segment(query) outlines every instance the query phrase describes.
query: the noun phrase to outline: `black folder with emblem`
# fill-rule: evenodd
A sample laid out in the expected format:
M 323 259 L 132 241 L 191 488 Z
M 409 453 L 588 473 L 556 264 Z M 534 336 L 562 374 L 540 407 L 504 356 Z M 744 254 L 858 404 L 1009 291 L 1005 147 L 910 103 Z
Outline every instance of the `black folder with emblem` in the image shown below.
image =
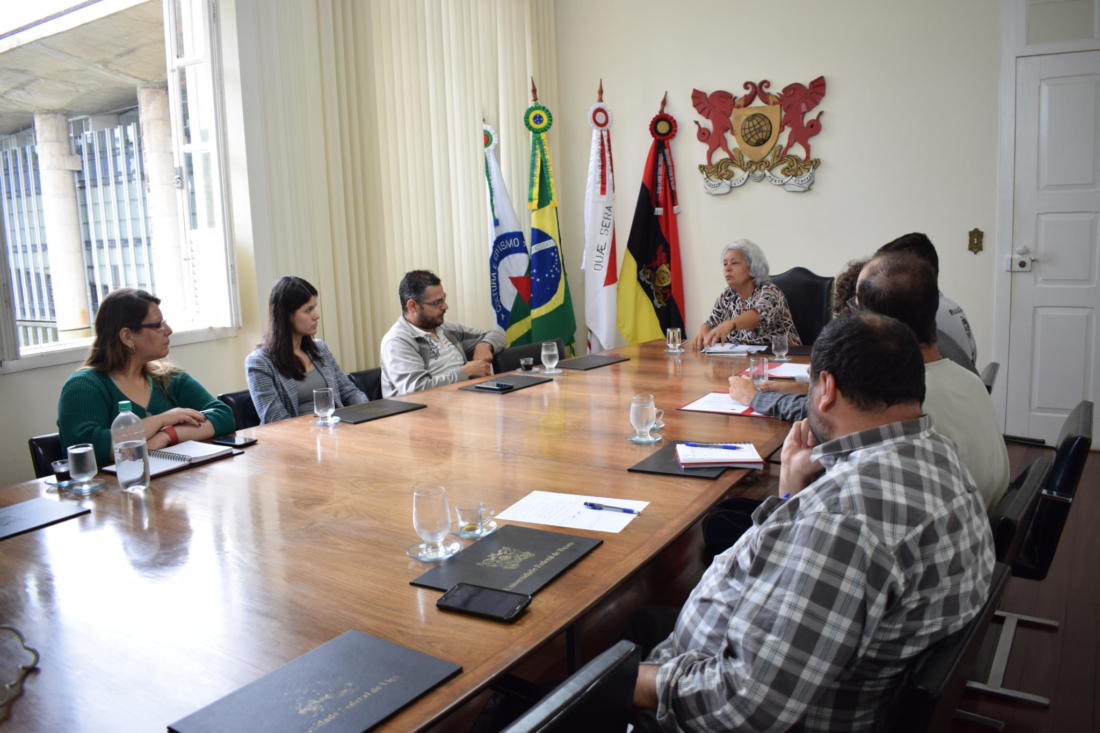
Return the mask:
M 505 525 L 494 533 L 482 538 L 459 553 L 412 580 L 411 584 L 445 591 L 460 582 L 524 594 L 534 594 L 600 544 L 603 540 L 512 525 Z
M 510 385 L 510 388 L 504 389 L 499 389 L 485 390 L 479 387 L 479 383 L 465 385 L 457 388 L 466 391 L 487 391 L 500 393 L 516 391 L 539 384 L 554 381 L 550 378 L 536 375 L 526 375 L 509 372 L 504 374 L 498 375 L 491 381 L 501 385 Z
M 326 733 L 361 733 L 372 728 L 442 682 L 461 671 L 461 667 L 415 650 L 383 640 L 356 630 L 349 630 L 259 679 L 170 725 L 169 733 L 211 733 L 218 731 L 285 733 L 320 730 Z
M 628 357 L 615 356 L 611 355 L 590 355 L 573 358 L 559 362 L 558 366 L 564 369 L 583 370 L 589 370 L 617 363 L 628 361 Z
M 341 421 L 356 424 L 401 413 L 425 408 L 427 405 L 387 399 L 381 399 L 347 406 L 337 409 L 334 413 Z

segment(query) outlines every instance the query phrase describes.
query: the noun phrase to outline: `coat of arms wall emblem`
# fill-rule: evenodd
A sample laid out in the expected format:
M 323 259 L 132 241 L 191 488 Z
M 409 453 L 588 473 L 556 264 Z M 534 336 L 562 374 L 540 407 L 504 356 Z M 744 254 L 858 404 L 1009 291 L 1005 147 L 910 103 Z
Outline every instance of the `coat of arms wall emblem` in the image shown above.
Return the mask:
M 822 75 L 807 84 L 791 83 L 778 94 L 769 93 L 770 81 L 744 82 L 745 95 L 738 97 L 723 89 L 709 93 L 696 89 L 692 93 L 693 106 L 710 124 L 709 128 L 697 121 L 697 139 L 706 145 L 706 164 L 699 166 L 707 194 L 724 194 L 750 181 L 766 181 L 792 192 L 804 192 L 812 187 L 820 159 L 811 157 L 811 139 L 821 131 L 822 110 L 809 120 L 806 115 L 819 105 L 826 92 L 826 82 Z M 726 154 L 715 162 L 717 152 Z M 731 150 L 729 136 L 736 145 Z

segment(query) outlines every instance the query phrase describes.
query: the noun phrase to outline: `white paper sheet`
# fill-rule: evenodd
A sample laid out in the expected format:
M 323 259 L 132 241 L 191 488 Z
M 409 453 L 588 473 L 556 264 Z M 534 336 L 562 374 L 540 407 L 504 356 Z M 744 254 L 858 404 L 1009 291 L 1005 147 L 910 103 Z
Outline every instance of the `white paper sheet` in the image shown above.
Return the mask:
M 769 376 L 777 378 L 788 378 L 801 379 L 808 382 L 809 374 L 809 364 L 792 363 L 788 362 L 773 366 L 769 370 Z
M 497 515 L 497 519 L 580 529 L 617 533 L 621 532 L 637 515 L 614 511 L 589 509 L 583 505 L 585 501 L 633 509 L 639 513 L 650 503 L 646 501 L 542 491 L 535 490 Z
M 679 410 L 755 416 L 763 416 L 748 405 L 736 401 L 731 398 L 728 392 L 712 392 L 690 403 L 679 408 Z
M 714 356 L 743 356 L 752 353 L 758 353 L 766 350 L 768 346 L 762 345 L 750 345 L 731 343 L 720 343 L 704 348 L 702 353 Z

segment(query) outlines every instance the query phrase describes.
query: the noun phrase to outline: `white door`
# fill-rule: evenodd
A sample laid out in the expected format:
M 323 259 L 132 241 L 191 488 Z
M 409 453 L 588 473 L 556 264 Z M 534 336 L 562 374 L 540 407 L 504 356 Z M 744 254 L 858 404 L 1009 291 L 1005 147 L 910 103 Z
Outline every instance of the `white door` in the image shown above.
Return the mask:
M 1100 52 L 1081 52 L 1019 58 L 1017 64 L 1015 165 L 1010 330 L 1007 388 L 1006 433 L 1054 441 L 1068 412 L 1082 399 L 1096 400 L 1100 362 L 1100 164 Z

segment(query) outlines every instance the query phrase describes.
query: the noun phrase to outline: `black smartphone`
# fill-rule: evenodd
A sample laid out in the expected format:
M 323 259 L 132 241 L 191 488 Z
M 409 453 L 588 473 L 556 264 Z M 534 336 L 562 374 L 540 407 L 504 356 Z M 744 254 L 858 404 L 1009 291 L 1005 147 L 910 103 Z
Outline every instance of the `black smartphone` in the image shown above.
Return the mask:
M 437 600 L 437 607 L 443 610 L 466 613 L 504 622 L 514 621 L 527 607 L 533 599 L 531 595 L 500 590 L 459 582 Z
M 475 389 L 497 392 L 505 392 L 514 389 L 515 385 L 505 382 L 495 382 L 491 381 L 487 382 L 478 383 L 474 385 Z
M 258 439 L 251 437 L 239 436 L 235 434 L 228 434 L 211 439 L 209 443 L 237 448 L 242 448 L 256 443 Z

